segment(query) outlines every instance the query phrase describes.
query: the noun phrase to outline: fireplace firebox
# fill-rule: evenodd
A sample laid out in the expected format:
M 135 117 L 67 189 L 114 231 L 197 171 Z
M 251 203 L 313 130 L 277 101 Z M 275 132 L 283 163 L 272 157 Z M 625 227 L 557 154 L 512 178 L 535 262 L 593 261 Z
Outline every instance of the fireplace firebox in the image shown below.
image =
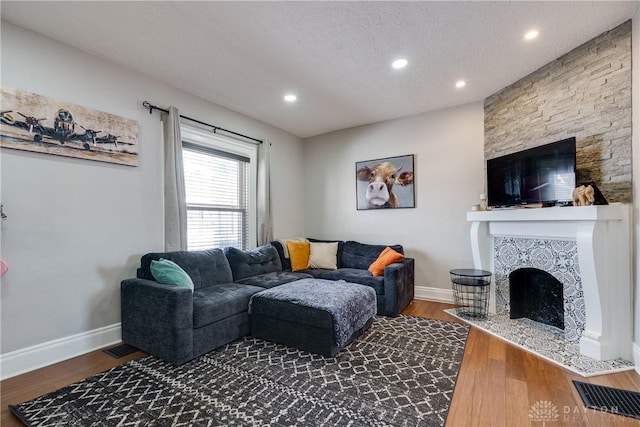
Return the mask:
M 564 330 L 564 309 L 563 284 L 551 274 L 543 270 L 535 268 L 519 268 L 509 274 L 510 318 L 515 319 L 523 317 Z

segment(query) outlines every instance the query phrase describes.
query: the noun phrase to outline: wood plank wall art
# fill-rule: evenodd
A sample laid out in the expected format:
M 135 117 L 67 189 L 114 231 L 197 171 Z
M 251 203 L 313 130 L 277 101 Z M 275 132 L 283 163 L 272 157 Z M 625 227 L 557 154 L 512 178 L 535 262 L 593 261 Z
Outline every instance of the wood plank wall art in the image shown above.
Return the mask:
M 138 166 L 138 122 L 134 120 L 17 89 L 0 87 L 1 110 L 0 125 L 0 147 L 114 163 L 131 166 Z

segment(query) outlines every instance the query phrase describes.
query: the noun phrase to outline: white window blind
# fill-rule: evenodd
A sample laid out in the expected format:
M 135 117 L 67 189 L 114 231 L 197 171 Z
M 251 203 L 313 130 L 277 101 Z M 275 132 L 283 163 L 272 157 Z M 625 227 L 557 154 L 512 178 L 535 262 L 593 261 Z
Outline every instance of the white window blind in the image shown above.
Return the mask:
M 249 202 L 249 158 L 186 142 L 183 142 L 183 152 L 187 213 L 187 240 L 188 250 L 199 250 L 213 248 L 234 247 L 246 249 L 248 244 Z

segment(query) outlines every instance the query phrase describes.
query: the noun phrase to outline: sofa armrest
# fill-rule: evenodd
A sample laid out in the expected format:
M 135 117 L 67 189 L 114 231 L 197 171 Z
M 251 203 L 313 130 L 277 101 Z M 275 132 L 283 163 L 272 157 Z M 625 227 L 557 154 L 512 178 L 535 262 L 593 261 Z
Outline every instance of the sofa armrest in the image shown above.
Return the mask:
M 283 271 L 291 271 L 291 264 L 290 259 L 284 257 L 284 249 L 282 243 L 279 241 L 273 241 L 269 243 L 275 248 L 278 253 L 281 263 Z
M 193 292 L 185 287 L 160 284 L 154 281 L 144 279 L 134 278 L 121 281 L 121 311 L 122 337 L 123 341 L 146 352 L 178 365 L 190 360 L 193 352 Z
M 387 266 L 384 270 L 384 290 L 385 294 L 384 313 L 378 313 L 389 316 L 398 316 L 411 302 L 414 298 L 414 268 L 415 262 L 413 258 L 406 257 L 401 261 Z

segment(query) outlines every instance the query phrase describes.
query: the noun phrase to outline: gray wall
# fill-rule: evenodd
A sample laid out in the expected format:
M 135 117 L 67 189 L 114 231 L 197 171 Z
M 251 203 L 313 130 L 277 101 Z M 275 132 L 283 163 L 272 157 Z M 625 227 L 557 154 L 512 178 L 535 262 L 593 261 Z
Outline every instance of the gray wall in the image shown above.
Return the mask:
M 485 104 L 485 158 L 489 159 L 524 149 L 575 136 L 577 140 L 577 158 L 578 182 L 593 179 L 610 202 L 632 202 L 631 120 L 632 116 L 631 101 L 631 20 L 623 24 L 595 38 L 486 99 Z
M 120 321 L 119 283 L 122 279 L 134 276 L 142 254 L 163 249 L 163 206 L 161 136 L 160 115 L 143 110 L 140 103 L 146 99 L 159 106 L 177 105 L 184 114 L 259 138 L 269 138 L 272 142 L 272 171 L 274 232 L 284 235 L 301 235 L 303 231 L 303 189 L 302 140 L 276 128 L 208 102 L 158 81 L 6 23 L 1 24 L 1 59 L 2 85 L 17 88 L 133 119 L 139 122 L 139 168 L 3 148 L 0 152 L 2 203 L 9 218 L 1 223 L 1 256 L 9 264 L 9 272 L 1 279 L 1 344 L 2 354 L 113 325 Z
M 633 208 L 633 218 L 634 232 L 632 238 L 634 245 L 634 260 L 633 264 L 634 290 L 634 337 L 633 360 L 636 367 L 636 371 L 640 374 L 640 181 L 636 172 L 636 176 L 633 182 L 634 203 Z M 633 83 L 632 93 L 634 110 L 633 119 L 633 129 L 632 136 L 633 146 L 632 150 L 633 156 L 633 166 L 635 171 L 640 171 L 640 115 L 639 111 L 640 107 L 640 5 L 637 9 L 633 19 L 633 39 L 632 43 L 633 49 Z
M 379 244 L 403 244 L 408 256 L 416 258 L 416 286 L 427 288 L 418 291 L 421 297 L 441 299 L 451 298 L 449 269 L 473 266 L 466 213 L 479 199 L 483 186 L 483 107 L 481 102 L 334 132 L 305 140 L 305 234 L 310 237 L 351 240 Z M 414 154 L 415 186 L 415 208 L 367 210 L 356 210 L 356 187 L 355 162 Z

